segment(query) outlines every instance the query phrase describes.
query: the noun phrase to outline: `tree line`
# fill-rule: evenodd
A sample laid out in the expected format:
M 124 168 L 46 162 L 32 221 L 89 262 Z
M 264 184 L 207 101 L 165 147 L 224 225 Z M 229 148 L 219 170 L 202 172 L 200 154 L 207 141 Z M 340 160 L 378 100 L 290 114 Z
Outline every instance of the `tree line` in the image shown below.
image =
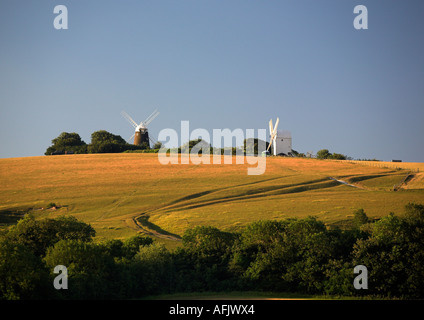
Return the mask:
M 45 155 L 66 154 L 107 153 L 136 152 L 140 151 L 145 152 L 150 150 L 156 152 L 162 147 L 162 142 L 156 142 L 150 149 L 150 145 L 146 143 L 139 145 L 128 144 L 120 135 L 116 135 L 104 130 L 92 132 L 90 145 L 83 141 L 79 134 L 74 132 L 71 133 L 63 132 L 57 137 L 52 140 L 52 144 L 45 150 Z M 238 147 L 218 148 L 214 148 L 207 142 L 201 139 L 192 140 L 181 146 L 171 150 L 180 153 L 187 153 L 194 152 L 201 154 L 206 148 L 211 155 L 217 153 L 221 154 L 236 155 L 238 152 L 258 155 L 259 143 L 259 139 L 254 139 L 245 139 L 242 146 Z M 268 146 L 268 141 L 264 145 Z
M 104 130 L 100 130 L 91 134 L 91 143 L 88 144 L 84 142 L 78 133 L 72 132 L 73 133 L 63 132 L 57 137 L 52 140 L 52 145 L 47 148 L 45 155 L 63 154 L 70 153 L 78 154 L 95 153 L 117 153 L 136 150 L 146 150 L 150 149 L 150 145 L 146 143 L 139 145 L 128 144 L 120 135 L 116 135 Z M 152 148 L 160 148 L 160 145 L 155 144 Z
M 226 232 L 210 226 L 199 226 L 188 230 L 183 234 L 181 246 L 174 250 L 169 250 L 163 245 L 147 236 L 137 235 L 125 240 L 93 241 L 96 233 L 91 226 L 71 216 L 65 216 L 54 219 L 36 219 L 30 215 L 26 216 L 0 236 L 0 299 L 130 299 L 159 294 L 210 291 L 241 291 L 245 290 L 301 293 L 325 295 L 397 297 L 402 298 L 424 298 L 424 204 L 408 204 L 403 215 L 390 214 L 376 221 L 369 219 L 363 209 L 355 212 L 351 227 L 344 229 L 326 227 L 323 222 L 313 217 L 300 219 L 270 220 L 253 222 L 238 232 Z M 353 285 L 355 275 L 353 271 L 356 265 L 365 265 L 368 269 L 368 290 L 356 290 Z M 57 265 L 65 265 L 68 271 L 68 289 L 56 290 L 53 286 L 54 279 L 57 275 L 52 272 Z
M 162 142 L 156 142 L 152 147 L 147 143 L 139 145 L 128 144 L 120 135 L 116 135 L 104 130 L 100 130 L 91 134 L 91 143 L 89 144 L 83 141 L 79 134 L 74 132 L 71 133 L 63 132 L 57 137 L 52 140 L 52 145 L 47 148 L 45 155 L 66 154 L 107 153 L 136 152 L 158 152 L 162 146 Z M 258 149 L 261 141 L 266 151 L 269 145 L 268 141 L 267 143 L 256 138 L 243 139 L 243 146 L 218 148 L 213 147 L 207 142 L 201 139 L 192 140 L 181 146 L 173 149 L 169 149 L 168 152 L 187 153 L 193 153 L 201 154 L 205 149 L 210 154 L 233 155 L 243 154 L 244 155 L 249 154 L 258 155 L 262 152 Z M 336 153 L 330 153 L 328 149 L 322 149 L 317 152 L 316 159 L 330 159 L 345 160 L 350 158 L 345 155 Z M 300 153 L 293 149 L 291 154 L 296 157 L 306 157 L 304 153 Z

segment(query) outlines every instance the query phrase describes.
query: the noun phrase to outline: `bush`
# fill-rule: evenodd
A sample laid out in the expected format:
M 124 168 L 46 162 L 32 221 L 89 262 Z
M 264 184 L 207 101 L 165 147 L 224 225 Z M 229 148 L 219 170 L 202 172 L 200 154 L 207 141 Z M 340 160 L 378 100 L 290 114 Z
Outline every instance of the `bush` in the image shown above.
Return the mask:
M 332 252 L 331 240 L 323 223 L 311 217 L 304 219 L 289 219 L 282 221 L 259 221 L 248 226 L 241 235 L 240 240 L 237 244 L 231 264 L 232 269 L 242 273 L 242 277 L 249 281 L 251 286 L 255 287 L 259 286 L 264 290 L 317 292 L 321 289 L 324 278 L 324 268 L 325 264 L 331 256 Z
M 316 156 L 318 160 L 319 159 L 330 159 L 341 160 L 345 160 L 348 158 L 345 155 L 336 153 L 330 153 L 328 149 L 322 149 L 318 151 Z
M 171 283 L 172 277 L 172 260 L 171 255 L 167 249 L 161 244 L 155 243 L 151 245 L 140 247 L 139 252 L 134 257 L 134 261 L 132 264 L 132 269 L 135 274 L 135 279 L 136 288 L 135 293 L 140 296 L 150 294 L 169 293 L 172 285 Z
M 316 155 L 317 159 L 328 159 L 330 156 L 331 155 L 328 149 L 322 149 L 318 151 Z
M 56 153 L 63 153 L 67 152 L 80 153 L 87 153 L 87 146 L 86 144 L 77 133 L 62 132 L 58 137 L 52 140 L 52 145 L 46 149 L 45 155 L 50 155 Z
M 369 222 L 369 220 L 364 210 L 362 208 L 357 210 L 354 213 L 353 223 L 356 228 L 360 228 L 363 224 L 365 224 Z
M 19 220 L 16 226 L 12 227 L 8 233 L 7 237 L 19 244 L 23 245 L 29 249 L 37 256 L 43 256 L 48 248 L 61 240 L 65 240 L 78 239 L 84 241 L 91 241 L 95 234 L 95 230 L 89 225 L 83 222 L 78 221 L 75 217 L 69 216 L 63 216 L 56 219 L 45 218 L 47 219 L 36 220 L 33 215 L 26 215 L 23 219 Z
M 68 289 L 60 291 L 64 298 L 79 299 L 93 299 L 114 298 L 113 282 L 119 278 L 114 275 L 114 263 L 112 257 L 106 254 L 100 245 L 79 240 L 61 240 L 52 247 L 49 247 L 44 260 L 49 270 L 53 270 L 57 265 L 63 265 L 67 267 L 68 273 Z M 52 281 L 56 275 L 52 273 Z
M 179 152 L 181 153 L 185 153 L 202 154 L 204 150 L 208 152 L 205 153 L 210 153 L 211 147 L 209 143 L 199 138 L 200 139 L 190 140 L 190 141 L 179 148 Z
M 45 208 L 49 209 L 54 207 L 58 207 L 57 206 L 55 203 L 51 202 L 47 205 L 47 207 Z
M 225 232 L 213 227 L 208 226 L 201 226 L 186 230 L 182 238 L 183 248 L 177 251 L 175 255 L 176 259 L 176 265 L 182 272 L 177 277 L 178 282 L 177 286 L 182 289 L 187 290 L 205 290 L 216 291 L 223 290 L 223 284 L 226 288 L 231 281 L 232 275 L 228 269 L 228 263 L 231 256 L 232 247 L 236 237 L 234 233 Z
M 404 217 L 399 217 L 392 214 L 383 218 L 371 225 L 371 233 L 368 239 L 359 239 L 354 247 L 354 263 L 367 266 L 369 273 L 369 292 L 375 294 L 389 296 L 415 298 L 424 298 L 424 211 L 422 205 L 408 205 L 406 208 L 406 213 Z
M 345 155 L 336 153 L 334 153 L 329 156 L 330 159 L 341 160 L 345 160 L 348 158 Z
M 123 256 L 124 256 L 129 259 L 133 258 L 136 253 L 139 252 L 140 248 L 143 247 L 151 245 L 153 243 L 153 239 L 149 237 L 138 235 L 131 237 L 124 241 L 123 246 Z
M 48 289 L 47 285 L 49 284 L 47 270 L 41 261 L 39 257 L 35 256 L 32 251 L 23 245 L 12 241 L 8 239 L 0 239 L 0 300 L 35 299 L 39 299 L 48 298 L 51 294 Z
M 88 146 L 88 153 L 116 153 L 125 151 L 127 143 L 121 136 L 110 133 L 104 130 L 100 130 L 92 133 L 91 138 L 91 142 Z

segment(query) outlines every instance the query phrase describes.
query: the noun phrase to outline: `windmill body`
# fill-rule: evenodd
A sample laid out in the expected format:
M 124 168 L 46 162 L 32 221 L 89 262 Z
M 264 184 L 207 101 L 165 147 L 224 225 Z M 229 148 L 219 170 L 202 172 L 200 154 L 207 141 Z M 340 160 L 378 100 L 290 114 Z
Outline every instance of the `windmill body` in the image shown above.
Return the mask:
M 130 141 L 134 136 L 134 145 L 138 145 L 147 144 L 150 148 L 150 139 L 154 144 L 155 142 L 149 135 L 147 126 L 151 123 L 151 121 L 159 115 L 159 113 L 156 109 L 147 119 L 139 124 L 132 119 L 125 111 L 120 112 L 134 128 L 135 130 L 134 134 L 128 140 Z
M 148 130 L 146 129 L 140 129 L 134 132 L 134 140 L 133 144 L 136 145 L 142 145 L 143 143 L 147 143 L 147 145 L 151 145 L 149 143 L 149 137 Z
M 290 132 L 286 131 L 277 131 L 277 134 L 275 138 L 274 149 L 274 155 L 291 155 L 292 151 L 292 138 Z

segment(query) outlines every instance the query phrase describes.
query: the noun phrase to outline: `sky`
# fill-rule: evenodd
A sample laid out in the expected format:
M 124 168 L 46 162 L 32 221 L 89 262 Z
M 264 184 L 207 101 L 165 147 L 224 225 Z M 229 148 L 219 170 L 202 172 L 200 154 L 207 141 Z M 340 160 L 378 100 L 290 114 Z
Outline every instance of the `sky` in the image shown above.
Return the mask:
M 212 134 L 212 129 L 268 129 L 268 121 L 280 117 L 279 129 L 291 131 L 293 149 L 299 152 L 316 152 L 324 148 L 356 159 L 373 158 L 390 161 L 396 159 L 412 162 L 424 162 L 424 1 L 343 0 L 201 0 L 47 1 L 0 0 L 0 158 L 41 156 L 61 132 L 77 132 L 86 143 L 90 143 L 92 132 L 105 130 L 129 140 L 134 130 L 120 114 L 123 109 L 137 122 L 144 121 L 156 108 L 161 113 L 149 126 L 149 132 L 156 140 L 161 130 L 168 128 L 180 131 L 181 121 L 190 121 L 190 130 L 203 127 Z M 68 11 L 68 29 L 55 30 L 53 22 L 58 15 L 53 12 L 56 5 L 65 5 Z M 353 22 L 358 15 L 353 12 L 356 5 L 365 5 L 368 12 L 368 29 L 355 30 Z

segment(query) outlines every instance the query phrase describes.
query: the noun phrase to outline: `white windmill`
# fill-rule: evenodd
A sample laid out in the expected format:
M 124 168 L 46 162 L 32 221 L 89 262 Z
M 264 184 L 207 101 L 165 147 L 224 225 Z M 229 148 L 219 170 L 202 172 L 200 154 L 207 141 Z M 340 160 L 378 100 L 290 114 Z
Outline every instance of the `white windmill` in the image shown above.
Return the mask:
M 269 123 L 270 135 L 270 144 L 268 145 L 267 152 L 271 146 L 272 144 L 273 146 L 273 155 L 291 155 L 292 151 L 292 140 L 291 135 L 289 132 L 285 131 L 277 131 L 278 126 L 279 122 L 279 118 L 277 116 L 277 119 L 274 128 L 272 124 L 272 118 Z
M 140 145 L 144 143 L 146 143 L 150 146 L 149 140 L 150 140 L 154 143 L 157 142 L 150 137 L 149 138 L 148 130 L 147 126 L 159 115 L 159 113 L 156 109 L 147 119 L 139 124 L 138 124 L 124 111 L 121 112 L 122 116 L 134 127 L 135 131 L 135 133 L 128 139 L 128 143 L 134 136 L 134 145 Z

